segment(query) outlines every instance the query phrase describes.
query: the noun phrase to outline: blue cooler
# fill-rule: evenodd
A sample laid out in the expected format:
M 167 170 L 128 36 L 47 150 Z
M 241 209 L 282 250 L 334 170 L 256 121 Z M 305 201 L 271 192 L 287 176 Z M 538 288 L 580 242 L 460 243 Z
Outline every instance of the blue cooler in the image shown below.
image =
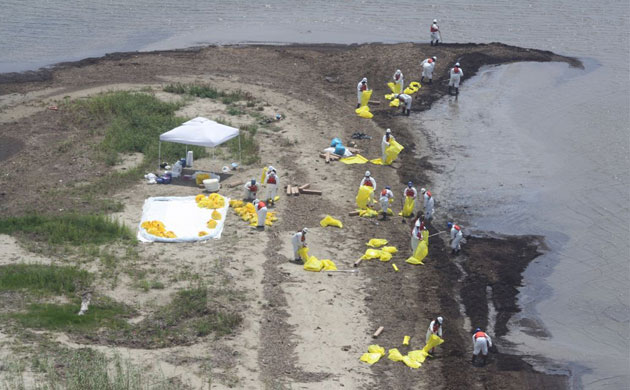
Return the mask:
M 341 139 L 340 139 L 336 137 L 337 138 L 333 138 L 331 142 L 331 147 L 336 147 L 338 145 L 342 145 L 342 143 Z
M 335 150 L 334 153 L 341 156 L 344 156 L 346 149 L 342 144 L 338 144 L 335 146 Z

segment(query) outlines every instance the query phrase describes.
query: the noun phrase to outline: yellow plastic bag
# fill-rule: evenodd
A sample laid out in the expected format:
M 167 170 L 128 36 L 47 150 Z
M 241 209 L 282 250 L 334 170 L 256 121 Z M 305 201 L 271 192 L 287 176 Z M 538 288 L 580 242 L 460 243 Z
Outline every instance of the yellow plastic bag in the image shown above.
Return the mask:
M 405 197 L 405 199 L 403 209 L 401 215 L 404 217 L 411 217 L 413 213 L 415 205 L 415 199 L 411 197 Z
M 396 254 L 398 251 L 396 247 L 394 246 L 386 246 L 381 248 L 382 251 L 387 252 L 392 254 Z
M 378 213 L 377 211 L 373 209 L 367 208 L 368 209 L 359 210 L 359 216 L 362 217 L 374 217 L 378 215 Z
M 369 110 L 369 107 L 367 106 L 363 106 L 355 110 L 356 114 L 361 117 L 364 118 L 370 119 L 374 116 L 373 115 Z
M 360 360 L 370 365 L 374 364 L 375 363 L 379 361 L 382 356 L 381 354 L 377 353 L 365 353 L 361 356 Z
M 389 106 L 392 107 L 399 107 L 400 103 L 401 102 L 397 99 L 394 99 L 390 101 Z
M 332 226 L 340 228 L 343 228 L 343 225 L 341 221 L 334 218 L 329 215 L 328 214 L 325 218 L 320 221 L 320 225 L 323 227 Z
M 310 256 L 308 260 L 306 261 L 304 265 L 304 269 L 307 271 L 316 272 L 320 272 L 324 266 L 322 262 L 314 256 Z
M 367 91 L 362 91 L 361 98 L 361 100 L 360 107 L 367 106 L 370 99 L 373 91 L 371 90 L 365 90 Z
M 444 342 L 444 340 L 438 336 L 432 333 L 425 347 L 421 350 L 427 354 L 434 348 L 438 346 Z
M 415 351 L 411 351 L 406 355 L 408 356 L 415 361 L 419 363 L 423 363 L 426 359 L 426 358 L 429 354 L 425 352 L 423 351 L 425 350 L 413 350 Z
M 407 263 L 416 265 L 419 264 L 424 265 L 423 260 L 427 255 L 428 254 L 428 250 L 426 242 L 423 240 L 424 241 L 420 241 L 413 255 L 406 260 Z
M 385 354 L 385 348 L 378 345 L 370 345 L 368 348 L 368 352 L 371 353 L 378 353 L 382 356 L 386 355 Z
M 208 233 L 204 231 L 200 231 L 198 234 L 199 237 L 202 237 L 207 235 Z
M 421 365 L 420 363 L 414 360 L 408 356 L 403 356 L 403 357 L 402 361 L 409 367 L 415 369 L 419 368 Z
M 364 157 L 358 154 L 355 155 L 350 157 L 343 158 L 338 161 L 340 161 L 345 164 L 364 164 L 368 162 L 368 160 Z
M 381 255 L 381 251 L 377 249 L 368 249 L 364 252 L 366 253 L 360 258 L 366 260 L 379 258 L 380 260 Z
M 371 195 L 374 191 L 374 188 L 373 188 L 369 186 L 360 186 L 356 199 L 356 203 L 358 208 L 361 209 L 366 209 Z
M 377 248 L 381 247 L 387 244 L 389 242 L 385 239 L 380 239 L 372 238 L 374 239 L 370 239 L 368 243 L 365 244 L 370 247 Z
M 211 215 L 212 219 L 217 220 L 221 220 L 222 218 L 222 217 L 221 213 L 216 210 L 214 210 Z
M 195 178 L 196 184 L 199 185 L 203 183 L 203 180 L 209 179 L 210 177 L 210 175 L 205 173 L 198 173 Z
M 416 81 L 413 81 L 408 85 L 413 88 L 419 89 L 421 88 L 421 84 L 420 83 Z
M 383 262 L 386 262 L 392 259 L 392 254 L 391 253 L 380 250 L 380 255 L 379 260 Z
M 328 271 L 333 271 L 337 270 L 337 268 L 334 262 L 328 259 L 322 259 L 321 262 L 323 266 L 323 270 Z
M 213 219 L 207 222 L 207 227 L 210 229 L 215 229 L 217 225 L 217 221 Z
M 396 83 L 390 82 L 387 83 L 387 84 L 393 94 L 400 94 L 401 92 L 401 85 Z
M 384 95 L 385 99 L 390 100 L 392 100 L 395 96 L 395 94 L 393 93 L 389 94 Z
M 428 230 L 423 230 L 422 232 L 423 240 L 426 244 L 428 248 L 428 246 L 429 231 Z
M 381 158 L 377 158 L 377 159 L 370 160 L 370 163 L 377 165 L 383 165 L 382 159 Z
M 394 361 L 401 361 L 403 360 L 403 356 L 399 351 L 397 348 L 393 348 L 388 350 L 388 359 Z
M 298 250 L 298 254 L 302 260 L 302 261 L 306 262 L 309 258 L 308 254 L 309 248 L 307 247 L 303 247 Z
M 407 87 L 406 89 L 405 87 L 404 93 L 408 95 L 411 95 L 418 91 L 418 89 L 416 88 L 411 87 Z
M 262 170 L 262 173 L 260 183 L 265 183 L 267 171 L 268 171 L 268 167 L 264 167 Z
M 394 140 L 391 140 L 389 146 L 387 147 L 385 151 L 386 157 L 385 165 L 390 165 L 396 159 L 398 155 L 404 148 L 404 147 Z
M 396 264 L 392 263 L 392 265 L 393 269 L 397 272 L 399 271 L 398 266 L 397 268 Z
M 405 345 L 409 345 L 410 337 L 411 336 L 405 335 L 402 344 Z

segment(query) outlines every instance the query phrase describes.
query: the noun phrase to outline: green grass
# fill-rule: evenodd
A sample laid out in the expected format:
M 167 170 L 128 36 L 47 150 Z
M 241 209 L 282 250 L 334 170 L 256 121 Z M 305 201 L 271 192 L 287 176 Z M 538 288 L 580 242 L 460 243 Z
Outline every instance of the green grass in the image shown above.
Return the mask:
M 233 106 L 229 106 L 227 109 L 227 111 L 228 115 L 237 116 L 244 115 L 242 114 L 246 113 L 237 107 Z
M 48 265 L 22 264 L 0 266 L 0 291 L 8 291 L 25 290 L 37 292 L 43 292 L 59 294 L 71 294 L 91 285 L 93 278 L 87 271 L 81 270 L 75 267 Z
M 25 312 L 20 312 L 8 314 L 9 317 L 15 320 L 22 326 L 28 328 L 70 332 L 77 331 L 90 331 L 102 328 L 115 329 L 125 329 L 129 327 L 124 317 L 129 314 L 129 310 L 125 306 L 106 299 L 100 299 L 95 302 L 93 301 L 85 315 L 81 316 L 77 315 L 80 308 L 80 301 L 68 304 L 37 303 L 28 305 Z
M 128 227 L 108 217 L 101 215 L 89 215 L 68 214 L 59 216 L 33 215 L 14 217 L 0 218 L 0 234 L 25 234 L 36 240 L 57 244 L 68 243 L 73 245 L 94 244 L 102 244 L 118 240 L 133 240 L 133 235 Z
M 253 101 L 253 97 L 249 94 L 240 90 L 232 91 L 222 91 L 206 84 L 184 84 L 179 83 L 175 84 L 170 84 L 164 87 L 164 91 L 166 92 L 183 95 L 188 95 L 203 98 L 208 98 L 217 100 L 221 100 L 222 103 L 227 105 L 239 101 Z

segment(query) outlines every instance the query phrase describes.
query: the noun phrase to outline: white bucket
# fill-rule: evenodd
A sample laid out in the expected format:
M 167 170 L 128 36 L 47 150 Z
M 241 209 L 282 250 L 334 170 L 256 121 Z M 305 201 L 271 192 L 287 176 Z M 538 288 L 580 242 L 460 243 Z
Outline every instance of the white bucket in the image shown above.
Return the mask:
M 211 192 L 215 192 L 219 190 L 220 186 L 219 184 L 219 180 L 215 179 L 205 179 L 204 181 L 203 179 L 203 184 L 206 190 Z

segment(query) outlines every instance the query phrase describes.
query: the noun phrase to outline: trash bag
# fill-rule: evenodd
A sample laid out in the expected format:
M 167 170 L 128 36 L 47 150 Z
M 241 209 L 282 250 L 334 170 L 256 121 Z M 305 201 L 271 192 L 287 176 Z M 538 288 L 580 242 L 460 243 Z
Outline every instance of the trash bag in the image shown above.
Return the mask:
M 424 265 L 423 261 L 422 260 L 427 256 L 428 252 L 428 248 L 426 243 L 423 239 L 423 241 L 420 241 L 414 252 L 412 256 L 407 259 L 406 262 L 410 264 L 415 264 L 415 265 L 419 264 Z
M 401 85 L 396 83 L 390 82 L 387 83 L 387 84 L 391 91 L 395 94 L 400 94 L 401 92 Z
M 381 247 L 387 244 L 389 242 L 385 239 L 380 239 L 372 238 L 374 239 L 370 239 L 368 243 L 365 244 L 370 247 L 377 248 Z
M 422 351 L 428 354 L 430 350 L 438 346 L 444 342 L 444 340 L 438 336 L 432 333 L 428 341 Z
M 386 262 L 392 259 L 392 254 L 391 253 L 380 250 L 380 255 L 379 260 L 383 262 Z
M 386 160 L 384 165 L 390 165 L 396 159 L 398 155 L 404 148 L 403 146 L 398 143 L 395 139 L 390 140 L 390 145 L 386 148 L 385 152 L 386 156 Z
M 310 256 L 308 260 L 305 262 L 304 266 L 304 270 L 314 272 L 319 272 L 323 269 L 324 265 L 321 261 L 314 256 Z
M 423 230 L 422 232 L 423 240 L 426 244 L 428 248 L 428 246 L 429 231 L 428 230 Z
M 343 225 L 341 221 L 334 218 L 329 215 L 328 215 L 319 222 L 322 227 L 333 226 L 340 228 L 343 228 Z
M 221 213 L 216 210 L 214 210 L 211 215 L 212 219 L 217 220 L 221 220 L 222 218 L 222 217 Z
M 394 99 L 390 101 L 389 106 L 392 107 L 399 107 L 400 103 L 401 102 L 397 99 Z
M 379 361 L 382 356 L 381 354 L 377 353 L 364 353 L 359 360 L 371 365 Z
M 366 106 L 367 106 L 370 99 L 373 91 L 371 90 L 365 90 L 367 91 L 362 91 L 361 98 L 361 107 Z
M 213 219 L 212 219 L 207 222 L 207 227 L 210 229 L 215 229 L 217 226 L 217 221 Z
M 403 209 L 401 215 L 404 217 L 411 217 L 413 214 L 414 209 L 415 205 L 415 199 L 412 197 L 405 197 L 405 199 Z
M 420 363 L 414 360 L 408 356 L 403 356 L 403 357 L 402 361 L 409 367 L 415 369 L 419 368 L 421 365 Z
M 328 271 L 333 271 L 337 270 L 337 268 L 334 262 L 328 259 L 322 259 L 321 262 L 323 266 L 323 270 Z
M 429 354 L 425 352 L 423 351 L 425 350 L 415 350 L 408 352 L 407 356 L 413 360 L 419 363 L 423 363 L 426 359 L 426 358 Z
M 410 86 L 406 88 L 405 87 L 404 93 L 408 95 L 411 95 L 417 92 L 419 90 L 416 88 L 414 88 Z
M 368 218 L 377 216 L 378 214 L 378 212 L 377 211 L 373 209 L 367 208 L 368 209 L 360 210 L 359 211 L 359 216 L 362 217 L 368 217 Z
M 350 157 L 343 158 L 338 161 L 340 161 L 345 164 L 364 164 L 368 162 L 368 160 L 364 157 L 358 154 L 355 155 Z
M 386 355 L 385 354 L 385 348 L 378 345 L 374 344 L 376 345 L 370 345 L 368 348 L 368 352 L 371 353 L 378 353 L 382 356 Z
M 262 170 L 261 178 L 260 182 L 261 184 L 265 183 L 267 171 L 268 171 L 268 167 L 264 167 Z
M 384 95 L 385 99 L 390 100 L 392 100 L 395 96 L 395 94 L 391 93 L 392 94 L 388 94 Z
M 380 260 L 381 254 L 382 251 L 381 251 L 377 249 L 367 249 L 361 259 L 366 260 L 379 258 Z
M 408 85 L 413 88 L 419 89 L 421 88 L 421 84 L 420 83 L 416 81 L 413 81 Z
M 363 106 L 355 110 L 356 114 L 361 117 L 363 118 L 370 119 L 373 117 L 373 114 L 369 111 L 369 107 L 367 106 Z
M 370 197 L 374 190 L 375 189 L 369 186 L 360 186 L 356 199 L 356 201 L 358 208 L 362 209 L 366 209 L 369 201 Z
M 377 159 L 370 160 L 370 163 L 377 165 L 383 165 L 382 159 L 381 158 L 377 158 Z
M 410 337 L 411 336 L 405 335 L 403 339 L 403 340 L 402 344 L 405 345 L 409 345 Z
M 195 178 L 195 181 L 198 186 L 204 182 L 202 181 L 210 178 L 210 175 L 206 173 L 198 173 Z
M 306 262 L 309 258 L 308 254 L 309 248 L 307 247 L 303 247 L 298 250 L 298 254 L 302 260 L 302 261 Z
M 396 254 L 398 251 L 396 247 L 394 246 L 386 246 L 381 248 L 382 251 L 387 252 L 392 254 Z
M 403 360 L 403 356 L 399 351 L 397 348 L 393 348 L 388 350 L 388 359 L 394 361 L 401 361 Z
M 336 137 L 332 139 L 331 144 L 330 146 L 334 148 L 337 144 L 343 144 L 341 139 L 337 137 Z

